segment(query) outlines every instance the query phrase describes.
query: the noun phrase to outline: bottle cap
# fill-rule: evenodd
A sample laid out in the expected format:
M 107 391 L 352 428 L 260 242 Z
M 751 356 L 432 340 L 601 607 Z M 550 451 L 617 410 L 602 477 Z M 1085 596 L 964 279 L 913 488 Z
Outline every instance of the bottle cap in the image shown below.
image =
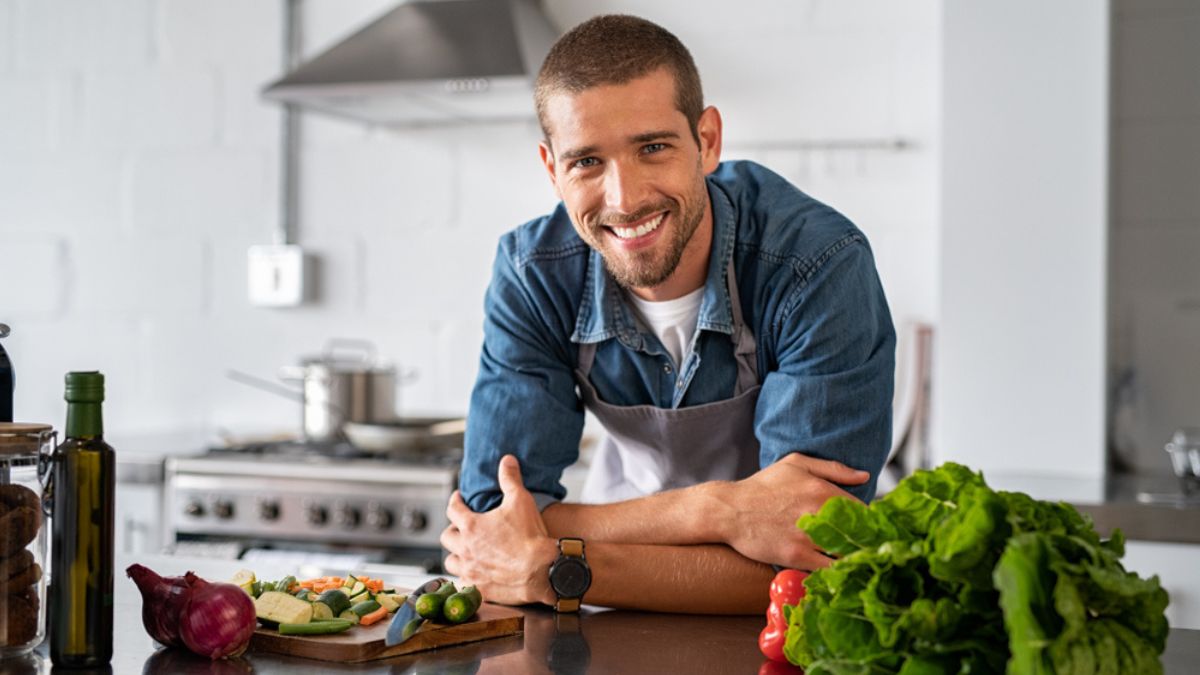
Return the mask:
M 74 371 L 68 373 L 65 378 L 65 400 L 69 402 L 99 403 L 104 400 L 104 375 L 97 371 Z

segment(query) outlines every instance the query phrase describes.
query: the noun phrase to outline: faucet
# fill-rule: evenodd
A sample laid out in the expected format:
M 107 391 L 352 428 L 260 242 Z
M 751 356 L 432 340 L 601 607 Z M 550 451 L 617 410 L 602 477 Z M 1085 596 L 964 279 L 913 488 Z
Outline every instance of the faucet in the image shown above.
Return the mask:
M 15 387 L 15 374 L 11 360 L 1 344 L 0 346 L 0 422 L 14 422 L 13 400 Z M 0 338 L 8 337 L 11 328 L 0 322 Z

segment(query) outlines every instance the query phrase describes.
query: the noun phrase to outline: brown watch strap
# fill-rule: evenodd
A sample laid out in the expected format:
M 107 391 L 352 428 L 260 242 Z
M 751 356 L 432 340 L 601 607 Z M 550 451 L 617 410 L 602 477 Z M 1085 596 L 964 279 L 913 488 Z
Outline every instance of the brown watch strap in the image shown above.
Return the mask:
M 561 538 L 559 541 L 560 552 L 565 556 L 574 557 L 584 557 L 584 543 L 582 539 L 574 538 Z
M 555 610 L 558 612 L 575 612 L 579 611 L 581 604 L 581 598 L 559 598 L 555 604 Z

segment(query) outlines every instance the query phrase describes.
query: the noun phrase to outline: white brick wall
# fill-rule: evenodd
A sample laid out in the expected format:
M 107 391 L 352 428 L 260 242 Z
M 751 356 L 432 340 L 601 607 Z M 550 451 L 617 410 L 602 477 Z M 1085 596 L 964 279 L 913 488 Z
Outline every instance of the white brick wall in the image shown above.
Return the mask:
M 374 339 L 384 356 L 419 372 L 398 397 L 408 412 L 464 412 L 478 362 L 483 294 L 499 234 L 554 207 L 554 196 L 537 157 L 538 128 L 533 123 L 399 132 L 310 115 L 301 119 L 300 242 L 320 259 L 320 298 L 294 311 L 251 308 L 245 291 L 246 247 L 271 241 L 278 213 L 279 108 L 260 99 L 261 88 L 281 75 L 281 3 L 274 0 L 0 0 L 0 229 L 0 319 L 15 329 L 5 344 L 19 370 L 18 416 L 62 425 L 61 376 L 71 368 L 101 368 L 110 378 L 107 418 L 110 434 L 190 428 L 252 430 L 297 428 L 299 409 L 289 401 L 229 381 L 229 368 L 273 378 L 278 367 L 314 352 L 331 336 Z M 701 68 L 710 100 L 723 108 L 733 157 L 753 155 L 853 217 L 871 237 L 896 318 L 936 318 L 934 259 L 937 161 L 938 2 L 754 2 L 736 17 L 712 23 L 712 10 L 688 1 L 607 0 L 594 3 L 547 0 L 549 14 L 565 27 L 601 11 L 631 11 L 665 23 L 690 46 Z M 302 5 L 304 52 L 310 56 L 394 5 L 394 0 L 306 0 Z M 900 153 L 771 150 L 775 142 L 877 136 L 908 137 L 916 147 Z

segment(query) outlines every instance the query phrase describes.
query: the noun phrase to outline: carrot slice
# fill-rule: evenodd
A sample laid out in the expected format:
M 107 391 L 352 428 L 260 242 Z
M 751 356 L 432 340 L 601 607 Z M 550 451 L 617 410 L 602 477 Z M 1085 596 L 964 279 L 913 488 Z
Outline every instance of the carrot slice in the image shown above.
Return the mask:
M 365 626 L 367 625 L 371 625 L 379 621 L 388 616 L 387 608 L 381 606 L 380 608 L 361 617 L 360 620 L 360 624 Z

